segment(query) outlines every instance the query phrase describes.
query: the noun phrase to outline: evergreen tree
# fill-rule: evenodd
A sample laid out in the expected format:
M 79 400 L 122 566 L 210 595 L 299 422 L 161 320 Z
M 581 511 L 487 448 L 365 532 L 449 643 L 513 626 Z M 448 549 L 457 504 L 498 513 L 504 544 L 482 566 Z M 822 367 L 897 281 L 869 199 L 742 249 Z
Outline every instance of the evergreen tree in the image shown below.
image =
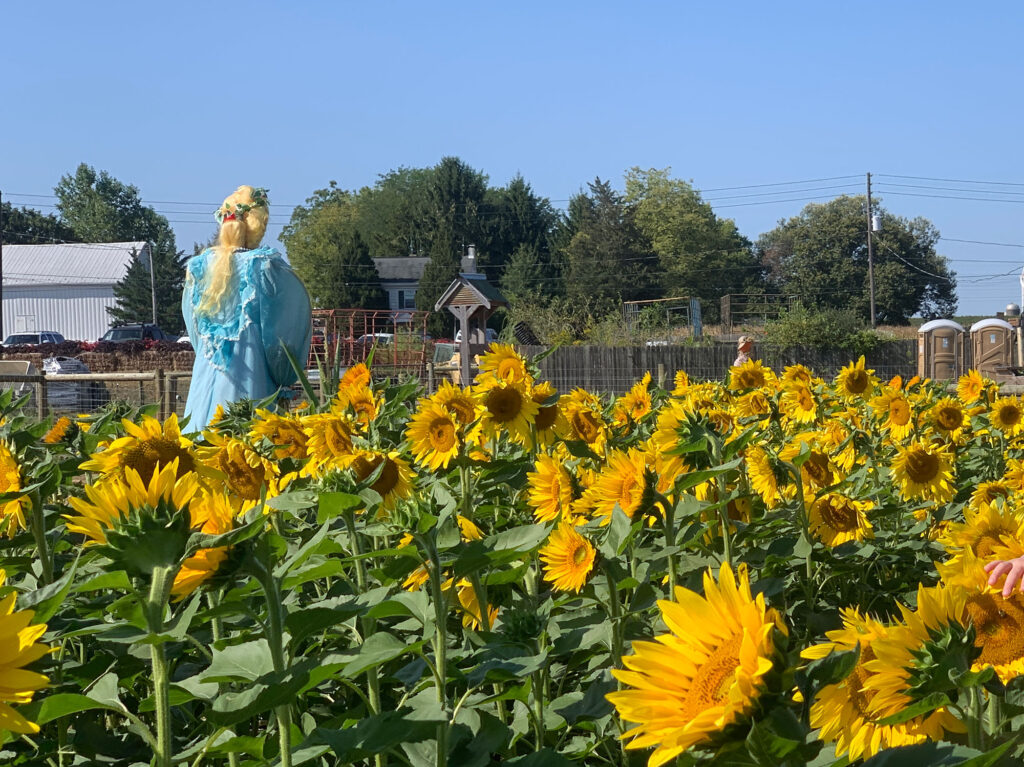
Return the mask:
M 144 241 L 150 244 L 155 275 L 158 320 L 163 330 L 172 333 L 181 331 L 184 326 L 180 307 L 184 276 L 184 254 L 176 249 L 174 234 L 167 219 L 142 203 L 137 187 L 124 184 L 104 171 L 99 172 L 83 163 L 71 174 L 63 176 L 54 190 L 62 223 L 72 230 L 76 240 L 84 242 L 115 242 Z M 148 271 L 151 259 L 135 254 L 124 277 L 114 289 L 118 304 L 109 311 L 115 322 L 148 322 L 152 320 L 152 291 Z

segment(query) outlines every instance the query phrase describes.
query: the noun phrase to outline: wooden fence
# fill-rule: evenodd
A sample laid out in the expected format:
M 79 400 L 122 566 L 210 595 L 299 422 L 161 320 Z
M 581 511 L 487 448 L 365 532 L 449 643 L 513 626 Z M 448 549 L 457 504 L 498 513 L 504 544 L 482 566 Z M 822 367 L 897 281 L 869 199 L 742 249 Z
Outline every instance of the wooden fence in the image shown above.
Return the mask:
M 600 392 L 624 393 L 648 371 L 656 380 L 659 375 L 669 384 L 676 371 L 683 370 L 693 379 L 723 380 L 735 359 L 737 349 L 733 343 L 716 343 L 702 346 L 659 346 L 625 347 L 571 346 L 559 348 L 539 363 L 543 378 L 549 380 L 563 393 L 577 386 Z M 758 343 L 754 354 L 767 366 L 780 373 L 786 366 L 801 363 L 824 378 L 830 379 L 851 361 L 851 353 L 843 351 L 825 350 L 807 347 L 782 349 Z M 886 380 L 896 375 L 908 378 L 916 374 L 916 340 L 910 339 L 882 343 L 866 356 L 867 365 L 881 378 Z M 533 356 L 543 351 L 546 347 L 520 346 L 522 354 Z

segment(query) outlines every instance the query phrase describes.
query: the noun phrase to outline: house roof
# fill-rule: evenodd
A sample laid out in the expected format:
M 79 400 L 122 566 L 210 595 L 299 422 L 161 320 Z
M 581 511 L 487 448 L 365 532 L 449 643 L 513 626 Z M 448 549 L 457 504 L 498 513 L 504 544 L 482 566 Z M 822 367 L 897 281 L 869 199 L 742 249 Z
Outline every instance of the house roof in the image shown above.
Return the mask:
M 381 281 L 419 281 L 427 265 L 430 261 L 430 257 L 390 257 L 386 258 L 377 258 L 373 259 Z
M 89 284 L 113 285 L 124 277 L 134 252 L 140 252 L 148 248 L 147 242 L 133 242 L 103 243 L 68 243 L 37 245 L 4 245 L 2 252 L 3 286 L 75 285 Z

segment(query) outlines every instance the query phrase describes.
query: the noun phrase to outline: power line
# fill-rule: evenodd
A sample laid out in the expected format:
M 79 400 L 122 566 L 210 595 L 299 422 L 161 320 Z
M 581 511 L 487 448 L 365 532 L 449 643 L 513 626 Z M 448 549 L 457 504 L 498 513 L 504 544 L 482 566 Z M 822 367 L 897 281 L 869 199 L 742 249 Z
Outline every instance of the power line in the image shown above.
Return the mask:
M 930 181 L 950 183 L 963 183 L 985 185 L 1013 186 L 1020 187 L 1024 187 L 1024 183 L 1020 182 L 986 181 L 929 177 L 878 173 L 873 175 L 880 177 Z
M 1024 204 L 1024 199 L 1003 199 L 976 197 L 945 195 L 939 195 L 919 193 L 892 191 L 894 190 L 884 189 L 879 193 L 890 195 L 930 198 L 964 200 L 971 201 L 994 202 Z

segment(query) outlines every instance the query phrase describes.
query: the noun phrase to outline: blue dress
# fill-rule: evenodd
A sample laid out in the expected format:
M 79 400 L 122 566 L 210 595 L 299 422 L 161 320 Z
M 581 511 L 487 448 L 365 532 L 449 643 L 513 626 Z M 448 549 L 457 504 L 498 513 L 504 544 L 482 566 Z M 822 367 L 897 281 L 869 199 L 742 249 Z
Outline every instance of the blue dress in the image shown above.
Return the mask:
M 206 427 L 219 404 L 225 406 L 241 398 L 263 399 L 296 381 L 296 374 L 282 347 L 282 342 L 301 366 L 305 366 L 311 340 L 311 306 L 307 291 L 280 253 L 269 247 L 235 251 L 232 283 L 216 315 L 194 313 L 207 286 L 209 266 L 217 254 L 211 247 L 188 261 L 182 301 L 182 310 L 188 334 L 196 354 L 185 412 L 190 418 L 190 430 L 199 431 Z

